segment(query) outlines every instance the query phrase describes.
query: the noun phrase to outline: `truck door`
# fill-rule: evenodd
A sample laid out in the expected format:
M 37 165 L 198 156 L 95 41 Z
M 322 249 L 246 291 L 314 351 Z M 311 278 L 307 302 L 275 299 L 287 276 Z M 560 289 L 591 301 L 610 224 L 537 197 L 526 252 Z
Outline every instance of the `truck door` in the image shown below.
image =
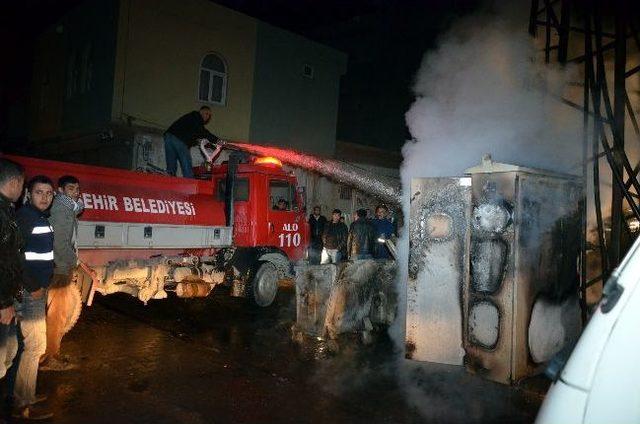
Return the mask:
M 302 228 L 303 222 L 297 222 L 300 220 L 298 200 L 295 185 L 290 181 L 286 179 L 281 179 L 273 178 L 269 180 L 269 194 L 268 205 L 270 209 L 268 212 L 268 237 L 269 245 L 277 247 L 286 252 L 289 257 L 293 256 L 294 252 L 302 244 Z
M 234 186 L 234 203 L 233 212 L 234 216 L 233 231 L 233 239 L 235 244 L 243 246 L 251 245 L 256 236 L 255 233 L 256 229 L 254 220 L 251 214 L 251 209 L 249 205 L 250 195 L 250 189 L 249 178 L 241 176 L 236 178 Z M 215 180 L 216 201 L 225 202 L 226 184 L 226 178 L 219 178 Z

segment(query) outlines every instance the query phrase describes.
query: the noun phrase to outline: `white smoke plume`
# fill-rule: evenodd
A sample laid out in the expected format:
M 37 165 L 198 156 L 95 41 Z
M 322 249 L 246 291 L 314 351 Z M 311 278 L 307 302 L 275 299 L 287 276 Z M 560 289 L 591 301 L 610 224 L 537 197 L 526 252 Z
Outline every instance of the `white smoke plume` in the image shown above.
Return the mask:
M 582 148 L 582 114 L 559 102 L 557 98 L 572 93 L 567 82 L 577 78 L 570 69 L 560 69 L 544 63 L 542 53 L 527 32 L 528 5 L 515 1 L 507 11 L 487 12 L 459 20 L 441 39 L 437 50 L 426 53 L 413 87 L 416 99 L 406 115 L 406 122 L 413 139 L 403 146 L 404 161 L 401 170 L 404 216 L 408 221 L 411 178 L 418 177 L 461 176 L 467 168 L 478 164 L 485 153 L 490 153 L 495 161 L 577 175 L 581 174 Z M 434 365 L 422 365 L 399 358 L 399 380 L 406 390 L 408 399 L 428 417 L 437 417 L 438 402 L 425 389 L 424 382 L 429 380 Z M 405 316 L 409 242 L 406 226 L 399 245 L 399 316 L 390 332 L 400 352 L 404 352 Z M 458 395 L 465 397 L 463 389 Z
M 409 219 L 409 200 L 411 179 L 417 177 L 461 176 L 467 168 L 478 164 L 485 153 L 490 153 L 495 161 L 577 175 L 581 174 L 582 146 L 582 114 L 561 103 L 558 99 L 570 90 L 567 84 L 574 75 L 571 69 L 560 69 L 544 62 L 541 53 L 527 31 L 527 6 L 517 1 L 518 6 L 492 13 L 487 12 L 459 20 L 441 39 L 437 49 L 426 53 L 413 87 L 416 99 L 406 115 L 406 122 L 413 138 L 403 146 L 404 161 L 401 170 L 404 216 Z M 408 261 L 408 234 L 403 234 L 400 247 L 401 259 L 400 270 L 406 270 Z M 402 275 L 400 281 L 406 280 L 406 275 Z
M 491 153 L 495 161 L 576 174 L 581 173 L 581 113 L 571 109 L 552 96 L 562 96 L 567 74 L 535 60 L 538 54 L 522 22 L 512 28 L 513 23 L 500 18 L 477 17 L 467 19 L 455 26 L 443 40 L 438 50 L 426 55 L 416 78 L 414 89 L 416 100 L 406 115 L 406 122 L 415 141 L 409 142 L 403 148 L 404 161 L 402 174 L 405 185 L 413 176 L 460 176 L 466 168 L 478 164 L 484 153 Z

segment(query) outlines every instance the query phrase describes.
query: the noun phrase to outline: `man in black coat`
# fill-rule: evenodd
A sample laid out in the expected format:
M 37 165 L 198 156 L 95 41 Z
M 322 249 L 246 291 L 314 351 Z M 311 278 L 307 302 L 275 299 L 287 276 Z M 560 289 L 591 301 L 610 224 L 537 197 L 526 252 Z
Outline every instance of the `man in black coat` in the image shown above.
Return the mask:
M 357 220 L 351 224 L 348 239 L 347 246 L 349 258 L 352 260 L 363 259 L 369 259 L 373 258 L 373 251 L 376 238 L 375 229 L 371 223 L 366 219 L 367 212 L 364 208 L 357 211 Z
M 328 263 L 339 263 L 342 259 L 342 254 L 346 249 L 348 234 L 348 230 L 345 224 L 340 221 L 342 214 L 341 210 L 335 208 L 332 213 L 332 220 L 325 225 L 323 237 L 324 250 L 327 257 L 322 259 Z
M 9 160 L 0 158 L 0 378 L 4 377 L 14 358 L 18 347 L 16 332 L 15 313 L 14 302 L 22 285 L 21 250 L 22 242 L 16 221 L 13 203 L 17 201 L 21 194 L 24 181 L 24 171 L 21 165 Z
M 312 213 L 309 217 L 308 221 L 310 225 L 310 244 L 308 254 L 309 263 L 313 265 L 320 264 L 322 250 L 323 248 L 323 243 L 322 239 L 325 226 L 327 222 L 326 218 L 322 215 L 320 206 L 315 206 Z
M 216 143 L 220 139 L 205 128 L 211 119 L 212 114 L 209 106 L 202 106 L 199 111 L 193 111 L 184 115 L 174 122 L 164 133 L 165 153 L 167 172 L 175 177 L 177 169 L 177 164 L 179 161 L 182 172 L 184 178 L 194 178 L 193 167 L 190 151 L 190 148 L 197 145 L 199 139 L 206 139 L 211 143 Z

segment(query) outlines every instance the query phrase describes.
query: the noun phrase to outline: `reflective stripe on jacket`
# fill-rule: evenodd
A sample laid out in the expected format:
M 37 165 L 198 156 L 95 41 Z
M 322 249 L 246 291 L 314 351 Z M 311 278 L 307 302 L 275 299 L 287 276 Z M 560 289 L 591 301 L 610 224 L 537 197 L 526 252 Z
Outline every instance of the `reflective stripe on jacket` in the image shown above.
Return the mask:
M 26 291 L 33 292 L 44 287 L 48 287 L 53 272 L 54 260 L 53 244 L 54 240 L 54 235 L 53 230 L 47 218 L 46 212 L 41 212 L 28 203 L 18 210 L 16 214 L 17 222 L 24 241 L 23 255 L 23 284 Z

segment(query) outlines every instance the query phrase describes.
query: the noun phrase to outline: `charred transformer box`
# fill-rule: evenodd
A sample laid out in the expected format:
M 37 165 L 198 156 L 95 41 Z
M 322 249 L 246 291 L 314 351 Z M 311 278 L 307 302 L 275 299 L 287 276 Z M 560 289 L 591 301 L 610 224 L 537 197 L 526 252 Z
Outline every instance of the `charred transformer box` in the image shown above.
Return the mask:
M 390 325 L 395 320 L 397 305 L 397 292 L 395 288 L 395 279 L 398 269 L 394 260 L 356 260 L 339 264 L 313 265 L 300 265 L 296 267 L 296 313 L 297 317 L 295 329 L 309 336 L 335 338 L 340 334 L 364 330 L 369 331 L 372 325 Z
M 493 162 L 486 157 L 481 165 L 467 170 L 465 177 L 413 179 L 411 188 L 410 247 L 407 316 L 406 356 L 412 359 L 466 366 L 468 370 L 495 381 L 509 384 L 536 373 L 553 355 L 578 337 L 581 327 L 578 298 L 579 276 L 578 263 L 580 244 L 582 204 L 581 199 L 582 187 L 576 177 Z

